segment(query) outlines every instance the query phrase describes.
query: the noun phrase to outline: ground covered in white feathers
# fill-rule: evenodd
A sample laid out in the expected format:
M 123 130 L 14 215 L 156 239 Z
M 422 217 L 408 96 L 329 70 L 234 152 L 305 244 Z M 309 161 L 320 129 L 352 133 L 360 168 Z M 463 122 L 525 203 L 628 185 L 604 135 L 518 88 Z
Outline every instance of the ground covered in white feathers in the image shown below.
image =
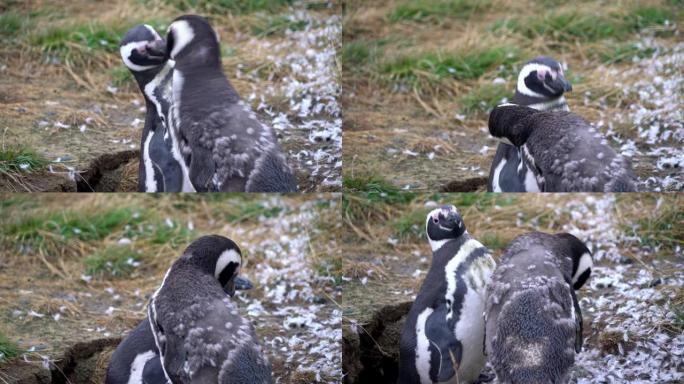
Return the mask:
M 292 13 L 286 16 L 289 22 L 306 26 L 300 30 L 286 30 L 284 41 L 276 43 L 262 39 L 253 39 L 249 42 L 257 52 L 262 52 L 272 69 L 268 76 L 268 81 L 278 78 L 276 83 L 262 89 L 263 93 L 259 93 L 257 86 L 253 85 L 253 92 L 243 96 L 250 101 L 256 110 L 266 114 L 275 130 L 283 135 L 283 141 L 304 140 L 306 144 L 289 152 L 289 158 L 296 163 L 296 168 L 307 168 L 310 180 L 318 180 L 319 185 L 335 190 L 341 189 L 342 151 L 342 113 L 338 100 L 341 90 L 336 55 L 341 45 L 341 15 L 313 13 L 307 10 L 303 2 L 297 2 L 292 8 Z M 238 79 L 248 77 L 252 83 L 260 83 L 258 69 L 247 73 L 238 67 L 235 75 Z M 288 99 L 287 110 L 279 110 L 267 102 L 276 98 Z

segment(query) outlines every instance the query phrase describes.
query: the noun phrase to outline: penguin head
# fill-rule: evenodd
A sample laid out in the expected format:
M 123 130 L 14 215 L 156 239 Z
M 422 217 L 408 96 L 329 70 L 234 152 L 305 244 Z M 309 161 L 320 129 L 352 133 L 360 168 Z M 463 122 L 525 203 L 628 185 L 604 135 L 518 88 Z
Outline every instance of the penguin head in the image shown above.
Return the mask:
M 517 91 L 522 94 L 529 96 L 550 99 L 554 99 L 560 97 L 564 92 L 572 90 L 572 87 L 565 78 L 561 65 L 555 60 L 549 57 L 541 56 L 526 63 L 520 71 L 517 82 Z
M 440 248 L 436 245 L 450 239 L 456 239 L 467 232 L 463 221 L 455 206 L 451 205 L 445 205 L 440 208 L 434 209 L 427 215 L 426 224 L 426 230 L 427 236 L 434 250 Z
M 223 288 L 226 293 L 233 297 L 237 284 L 239 289 L 251 289 L 251 283 L 247 280 L 238 277 L 242 260 L 241 251 L 235 242 L 225 237 L 217 235 L 210 235 L 201 237 L 190 244 L 186 249 L 183 257 L 191 264 L 203 272 L 215 277 Z M 242 286 L 245 284 L 249 285 L 246 287 Z
M 585 244 L 576 237 L 568 233 L 561 233 L 556 235 L 559 238 L 563 241 L 565 246 L 569 251 L 572 262 L 572 280 L 573 288 L 576 290 L 583 286 L 590 276 L 593 263 L 592 258 L 592 254 Z
M 525 125 L 524 118 L 540 112 L 535 109 L 525 106 L 507 103 L 498 106 L 493 109 L 489 116 L 488 125 L 489 131 L 492 136 L 507 144 L 510 144 L 519 147 L 526 143 L 527 137 L 526 130 L 522 129 Z M 517 123 L 522 125 L 519 127 L 515 127 Z
M 207 66 L 216 68 L 220 68 L 220 48 L 219 37 L 216 31 L 212 28 L 207 19 L 203 17 L 195 15 L 184 15 L 174 20 L 169 27 L 167 31 L 167 50 L 169 58 L 181 65 L 192 65 Z
M 137 25 L 128 31 L 124 36 L 120 44 L 120 53 L 125 65 L 134 73 L 143 72 L 153 69 L 158 68 L 166 62 L 166 45 L 158 33 L 150 25 Z

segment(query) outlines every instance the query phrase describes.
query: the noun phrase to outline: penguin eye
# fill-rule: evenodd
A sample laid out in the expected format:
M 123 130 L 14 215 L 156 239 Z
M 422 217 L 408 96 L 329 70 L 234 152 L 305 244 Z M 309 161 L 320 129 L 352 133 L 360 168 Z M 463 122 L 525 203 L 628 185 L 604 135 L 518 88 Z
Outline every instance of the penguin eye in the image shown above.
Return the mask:
M 434 221 L 432 222 L 436 224 L 440 221 L 438 220 L 440 219 L 436 218 L 431 219 Z

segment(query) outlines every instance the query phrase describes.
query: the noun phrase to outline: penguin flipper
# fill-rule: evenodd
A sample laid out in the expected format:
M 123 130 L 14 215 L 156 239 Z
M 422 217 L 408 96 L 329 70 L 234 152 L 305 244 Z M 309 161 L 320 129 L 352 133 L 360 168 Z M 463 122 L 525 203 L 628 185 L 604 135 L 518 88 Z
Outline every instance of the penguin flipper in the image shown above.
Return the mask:
M 212 183 L 212 178 L 216 171 L 216 165 L 212 157 L 211 151 L 205 148 L 199 146 L 195 146 L 192 151 L 191 159 L 189 169 L 189 177 L 193 185 L 198 192 L 206 192 L 213 188 Z
M 430 342 L 430 377 L 435 382 L 444 382 L 454 377 L 462 359 L 462 346 L 453 333 L 454 327 L 453 321 L 446 319 L 447 311 L 446 305 L 442 305 L 436 309 L 427 319 L 425 327 L 425 332 L 426 336 Z
M 580 353 L 583 345 L 583 320 L 581 310 L 575 291 L 571 288 L 571 295 L 573 303 L 575 314 L 575 327 L 576 331 L 575 340 L 575 349 L 576 353 Z
M 142 375 L 142 384 L 166 384 L 167 380 L 163 371 L 160 358 L 158 356 L 151 359 L 145 364 Z

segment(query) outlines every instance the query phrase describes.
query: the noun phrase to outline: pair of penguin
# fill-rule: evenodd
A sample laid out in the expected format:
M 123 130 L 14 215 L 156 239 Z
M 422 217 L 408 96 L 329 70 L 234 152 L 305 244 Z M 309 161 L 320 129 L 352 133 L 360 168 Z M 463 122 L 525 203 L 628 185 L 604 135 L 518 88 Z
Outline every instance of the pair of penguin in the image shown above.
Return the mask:
M 525 64 L 519 74 L 513 104 L 503 104 L 492 111 L 489 118 L 489 131 L 492 136 L 502 141 L 498 146 L 490 171 L 487 190 L 491 192 L 622 192 L 636 191 L 636 181 L 629 162 L 614 151 L 600 133 L 585 120 L 570 112 L 563 93 L 573 89 L 565 78 L 562 68 L 558 62 L 548 57 L 538 57 Z
M 203 16 L 185 15 L 174 20 L 169 27 L 166 42 L 149 25 L 139 25 L 128 31 L 121 42 L 120 53 L 125 64 L 133 74 L 145 99 L 147 112 L 141 145 L 141 157 L 139 173 L 139 190 L 150 192 L 203 192 L 210 191 L 233 192 L 297 192 L 295 177 L 284 156 L 272 128 L 258 121 L 256 116 L 236 92 L 221 69 L 221 51 L 217 33 Z
M 232 240 L 218 235 L 203 236 L 190 244 L 179 259 L 168 270 L 161 285 L 152 297 L 148 306 L 148 318 L 142 321 L 117 348 L 113 354 L 107 371 L 106 384 L 150 384 L 203 382 L 212 383 L 272 383 L 271 367 L 257 340 L 253 326 L 239 315 L 236 305 L 230 300 L 236 290 L 253 288 L 250 281 L 239 276 L 241 261 L 241 250 Z
M 579 289 L 589 277 L 592 265 L 591 254 L 581 241 L 567 233 L 553 235 L 535 232 L 520 236 L 513 241 L 497 266 L 488 250 L 469 235 L 460 215 L 454 206 L 446 206 L 431 211 L 426 218 L 426 230 L 433 252 L 432 264 L 404 324 L 400 342 L 399 384 L 458 383 L 462 384 L 477 383 L 488 357 L 500 381 L 506 383 L 563 383 L 582 342 L 582 317 L 574 289 Z

